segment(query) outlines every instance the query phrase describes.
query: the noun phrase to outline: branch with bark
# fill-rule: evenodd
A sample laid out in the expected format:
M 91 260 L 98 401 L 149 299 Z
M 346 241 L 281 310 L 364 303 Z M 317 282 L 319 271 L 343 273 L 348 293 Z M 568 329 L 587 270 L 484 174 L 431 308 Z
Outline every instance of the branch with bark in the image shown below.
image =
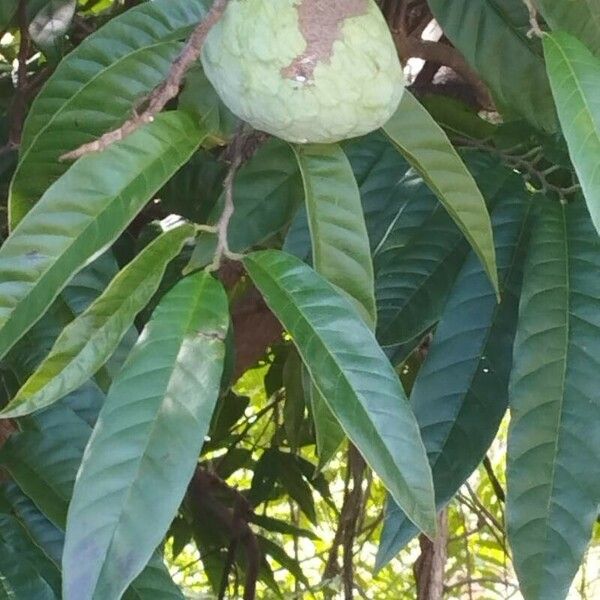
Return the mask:
M 136 112 L 133 116 L 117 129 L 106 133 L 97 140 L 83 145 L 76 149 L 61 156 L 59 160 L 75 160 L 85 155 L 102 151 L 114 143 L 122 140 L 144 125 L 152 122 L 156 115 L 164 109 L 168 102 L 177 96 L 187 72 L 190 68 L 199 58 L 205 41 L 211 29 L 219 20 L 223 14 L 229 0 L 216 0 L 206 16 L 197 26 L 185 45 L 182 52 L 172 64 L 166 78 L 150 95 L 145 102 L 145 107 L 140 113 Z

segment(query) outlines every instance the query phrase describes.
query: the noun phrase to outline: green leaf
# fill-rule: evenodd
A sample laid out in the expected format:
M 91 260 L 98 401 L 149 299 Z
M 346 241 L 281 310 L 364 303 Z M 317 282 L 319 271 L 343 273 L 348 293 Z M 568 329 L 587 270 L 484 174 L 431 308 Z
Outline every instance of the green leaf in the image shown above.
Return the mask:
M 256 525 L 268 531 L 289 535 L 296 537 L 305 537 L 314 540 L 319 540 L 318 536 L 316 534 L 309 530 L 298 527 L 286 521 L 272 518 L 267 516 L 254 513 L 251 516 L 251 522 Z
M 492 215 L 497 251 L 502 300 L 499 305 L 485 273 L 474 254 L 470 255 L 459 274 L 445 308 L 426 359 L 417 376 L 410 397 L 432 468 L 438 511 L 445 506 L 481 461 L 495 436 L 508 404 L 508 384 L 512 363 L 512 350 L 517 321 L 519 296 L 522 277 L 522 263 L 526 250 L 530 223 L 531 197 L 524 191 L 520 176 L 514 175 Z M 389 500 L 376 565 L 377 570 L 388 563 L 418 532 L 398 507 Z
M 172 111 L 159 116 L 149 125 L 99 154 L 84 157 L 49 189 L 0 249 L 0 358 L 38 320 L 73 274 L 82 268 L 89 259 L 115 240 L 151 197 L 193 153 L 204 134 L 186 114 Z
M 287 359 L 284 367 L 283 376 L 285 391 L 285 401 L 283 409 L 283 425 L 292 451 L 296 451 L 299 447 L 301 441 L 302 427 L 304 422 L 305 406 L 302 378 L 302 363 L 296 352 L 290 352 Z
M 17 9 L 19 0 L 4 0 L 0 5 L 0 30 L 4 31 L 7 29 Z
M 374 293 L 374 275 L 367 230 L 363 214 L 359 190 L 349 162 L 342 150 L 336 145 L 294 146 L 304 184 L 306 213 L 310 233 L 313 265 L 316 271 L 350 297 L 355 303 L 364 320 L 371 328 L 375 327 L 377 317 Z M 316 433 L 317 447 L 321 469 L 332 457 L 345 437 L 318 389 L 312 389 L 309 394 Z
M 32 598 L 43 600 L 57 600 L 58 596 L 53 591 L 50 585 L 43 578 L 37 570 L 36 566 L 22 556 L 18 549 L 14 548 L 9 542 L 0 537 L 0 592 L 3 598 L 11 599 Z
M 301 510 L 311 522 L 316 525 L 317 521 L 315 504 L 312 492 L 307 482 L 304 478 L 295 456 L 274 450 L 275 456 L 280 465 L 278 469 L 279 480 L 282 486 L 292 499 L 297 503 Z
M 374 328 L 376 317 L 373 268 L 370 252 L 368 235 L 363 215 L 359 190 L 349 162 L 339 145 L 324 145 L 293 146 L 304 182 L 305 203 L 311 235 L 313 264 L 315 270 L 355 301 L 367 324 Z
M 6 482 L 3 487 L 3 495 L 10 504 L 11 511 L 26 530 L 28 535 L 32 540 L 56 566 L 60 566 L 64 536 L 62 532 L 56 527 L 39 511 L 35 505 L 20 489 L 14 482 Z
M 289 146 L 285 143 L 275 139 L 262 146 L 248 163 L 241 168 L 234 182 L 234 196 L 235 210 L 229 225 L 229 241 L 231 249 L 236 252 L 242 252 L 255 245 L 262 243 L 286 226 L 291 220 L 294 211 L 302 199 L 302 183 L 295 157 Z M 211 217 L 210 222 L 216 222 L 222 211 L 223 195 Z
M 544 19 L 553 30 L 561 30 L 573 35 L 581 41 L 596 54 L 600 53 L 600 0 L 570 0 L 566 2 L 558 2 L 554 0 L 536 0 L 536 6 L 541 13 Z
M 556 130 L 556 115 L 551 102 L 542 54 L 537 40 L 528 38 L 527 33 L 530 28 L 528 12 L 523 0 L 452 0 L 427 0 L 433 14 L 447 36 L 490 88 L 498 105 L 508 115 L 515 114 L 527 119 L 539 129 L 551 131 Z
M 277 251 L 264 251 L 251 254 L 244 261 L 246 269 L 273 312 L 289 332 L 315 384 L 349 437 L 410 517 L 421 529 L 433 535 L 436 529 L 431 476 L 416 423 L 397 377 L 371 332 L 350 303 L 325 280 L 296 258 Z
M 127 267 L 122 270 L 106 289 L 102 295 L 89 306 L 86 311 L 66 327 L 56 341 L 50 353 L 13 399 L 0 413 L 0 417 L 9 418 L 19 417 L 48 406 L 82 385 L 107 361 L 131 326 L 136 315 L 150 300 L 158 288 L 167 265 L 180 251 L 185 241 L 194 235 L 195 228 L 191 225 L 182 225 L 161 235 L 144 249 Z
M 242 253 L 252 247 L 263 243 L 285 228 L 292 220 L 297 207 L 301 204 L 303 197 L 302 181 L 293 151 L 288 144 L 277 139 L 272 139 L 259 149 L 253 157 L 239 170 L 234 183 L 234 201 L 235 209 L 228 227 L 228 237 L 230 248 L 235 252 Z M 199 236 L 197 246 L 186 272 L 205 267 L 213 258 L 216 239 L 209 234 Z M 224 198 L 222 194 L 208 220 L 209 224 L 215 224 L 222 214 Z
M 468 251 L 468 246 L 455 225 L 439 204 L 432 211 L 427 207 L 428 197 L 420 195 L 418 186 L 410 197 L 410 203 L 400 212 L 397 220 L 377 248 L 375 256 L 376 280 L 376 295 L 378 307 L 378 321 L 377 338 L 387 351 L 393 351 L 398 344 L 410 346 L 438 321 L 457 274 L 461 267 Z M 494 206 L 510 171 L 500 165 L 493 156 L 477 153 L 468 153 L 467 161 L 481 187 L 490 208 Z M 418 185 L 418 181 L 407 179 L 406 187 Z
M 600 232 L 600 106 L 598 102 L 600 91 L 600 62 L 580 41 L 565 33 L 559 32 L 544 37 L 544 48 L 551 85 L 563 132 L 566 139 L 572 161 L 580 181 L 590 214 L 597 231 Z
M 508 534 L 523 595 L 528 600 L 564 600 L 589 542 L 600 501 L 600 396 L 600 280 L 591 274 L 600 272 L 600 242 L 582 201 L 578 199 L 567 207 L 555 202 L 544 202 L 532 233 L 532 241 L 525 268 L 510 388 L 511 423 L 509 428 L 507 479 L 508 485 L 507 512 Z
M 157 0 L 128 11 L 85 39 L 58 67 L 35 100 L 26 119 L 20 153 L 20 161 L 11 186 L 9 205 L 11 228 L 15 227 L 51 184 L 69 168 L 69 164 L 58 160 L 61 155 L 97 138 L 103 133 L 119 125 L 131 113 L 131 108 L 162 81 L 181 48 L 179 40 L 185 38 L 191 28 L 205 15 L 207 2 L 203 0 Z
M 283 548 L 269 539 L 259 535 L 257 539 L 259 546 L 262 551 L 263 555 L 268 555 L 282 566 L 308 589 L 310 589 L 310 583 L 303 572 L 300 564 L 296 560 L 289 556 Z
M 421 174 L 428 185 L 437 196 L 463 233 L 482 262 L 496 291 L 498 291 L 495 251 L 491 223 L 484 199 L 477 185 L 445 133 L 419 102 L 409 92 L 405 92 L 397 111 L 384 127 L 385 132 L 406 158 Z
M 321 470 L 332 460 L 337 453 L 345 439 L 344 431 L 319 391 L 311 382 L 310 377 L 306 369 L 303 369 L 303 386 L 307 397 L 311 407 L 312 416 L 315 427 L 315 432 L 317 451 L 319 462 L 318 469 Z
M 217 398 L 225 353 L 224 341 L 228 328 L 227 298 L 223 289 L 209 274 L 201 272 L 181 281 L 162 300 L 111 388 L 84 456 L 69 508 L 63 564 L 63 596 L 65 600 L 118 598 L 148 561 L 167 530 L 193 474 Z
M 449 293 L 468 252 L 468 247 L 459 231 L 443 209 L 439 206 L 405 245 L 391 245 L 377 256 L 376 286 L 375 290 L 378 306 L 377 340 L 386 348 L 405 343 L 422 334 L 438 321 Z
M 9 550 L 17 553 L 23 570 L 28 571 L 28 566 L 35 574 L 34 579 L 41 584 L 42 582 L 46 585 L 39 588 L 46 587 L 52 592 L 51 597 L 58 598 L 60 591 L 60 573 L 56 565 L 51 562 L 27 534 L 25 529 L 13 515 L 0 513 L 0 545 L 5 544 Z M 37 598 L 37 596 L 29 596 L 17 594 L 16 598 Z M 3 571 L 0 561 L 0 573 Z M 0 575 L 0 581 L 4 578 Z

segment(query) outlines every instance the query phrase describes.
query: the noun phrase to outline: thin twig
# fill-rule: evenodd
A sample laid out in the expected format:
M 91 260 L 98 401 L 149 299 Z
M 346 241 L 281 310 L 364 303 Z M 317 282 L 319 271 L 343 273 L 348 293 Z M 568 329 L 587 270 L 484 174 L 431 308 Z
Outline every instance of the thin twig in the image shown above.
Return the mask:
M 146 102 L 146 108 L 140 113 L 136 114 L 117 129 L 106 133 L 96 140 L 85 144 L 76 149 L 61 156 L 60 161 L 77 159 L 88 154 L 102 151 L 112 144 L 125 138 L 142 126 L 153 121 L 156 115 L 161 112 L 170 100 L 177 96 L 185 75 L 193 63 L 198 60 L 208 33 L 221 17 L 228 3 L 228 0 L 215 0 L 209 12 L 192 33 L 181 53 L 173 63 L 165 80 L 151 93 Z
M 506 496 L 504 490 L 497 477 L 495 473 L 491 462 L 488 456 L 486 455 L 483 460 L 483 465 L 491 484 L 493 489 L 496 496 L 499 501 L 504 503 L 506 500 Z
M 527 8 L 529 13 L 529 22 L 531 27 L 526 36 L 530 38 L 535 37 L 543 38 L 544 33 L 539 24 L 538 19 L 538 11 L 535 5 L 535 0 L 523 0 L 523 1 Z
M 27 62 L 31 49 L 31 40 L 29 34 L 27 12 L 27 5 L 25 0 L 20 0 L 17 13 L 20 35 L 20 41 L 18 53 L 18 59 L 16 91 L 11 107 L 10 114 L 10 126 L 9 143 L 13 148 L 18 146 L 20 142 L 23 125 L 26 114 L 28 78 L 28 69 Z

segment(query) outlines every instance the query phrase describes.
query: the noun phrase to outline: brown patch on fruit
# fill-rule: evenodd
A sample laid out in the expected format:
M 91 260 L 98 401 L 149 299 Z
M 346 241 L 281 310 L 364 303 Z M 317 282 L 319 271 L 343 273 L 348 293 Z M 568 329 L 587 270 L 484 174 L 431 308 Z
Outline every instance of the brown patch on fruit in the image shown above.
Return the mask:
M 305 51 L 288 66 L 281 70 L 282 76 L 303 83 L 311 81 L 316 67 L 319 62 L 329 62 L 333 51 L 334 42 L 341 39 L 342 25 L 347 18 L 360 16 L 366 13 L 368 9 L 368 0 L 300 0 L 295 7 L 297 11 L 300 30 L 307 44 Z

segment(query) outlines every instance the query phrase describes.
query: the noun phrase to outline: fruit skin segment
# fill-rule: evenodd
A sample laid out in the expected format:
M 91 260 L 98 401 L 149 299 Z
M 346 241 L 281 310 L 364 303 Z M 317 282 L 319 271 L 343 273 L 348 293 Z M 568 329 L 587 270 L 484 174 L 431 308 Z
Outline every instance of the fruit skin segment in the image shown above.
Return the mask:
M 227 106 L 232 112 L 255 128 L 294 143 L 329 143 L 365 134 L 382 126 L 397 109 L 404 89 L 404 76 L 390 32 L 379 9 L 373 0 L 231 0 L 223 16 L 210 32 L 203 49 L 202 62 L 207 76 Z

